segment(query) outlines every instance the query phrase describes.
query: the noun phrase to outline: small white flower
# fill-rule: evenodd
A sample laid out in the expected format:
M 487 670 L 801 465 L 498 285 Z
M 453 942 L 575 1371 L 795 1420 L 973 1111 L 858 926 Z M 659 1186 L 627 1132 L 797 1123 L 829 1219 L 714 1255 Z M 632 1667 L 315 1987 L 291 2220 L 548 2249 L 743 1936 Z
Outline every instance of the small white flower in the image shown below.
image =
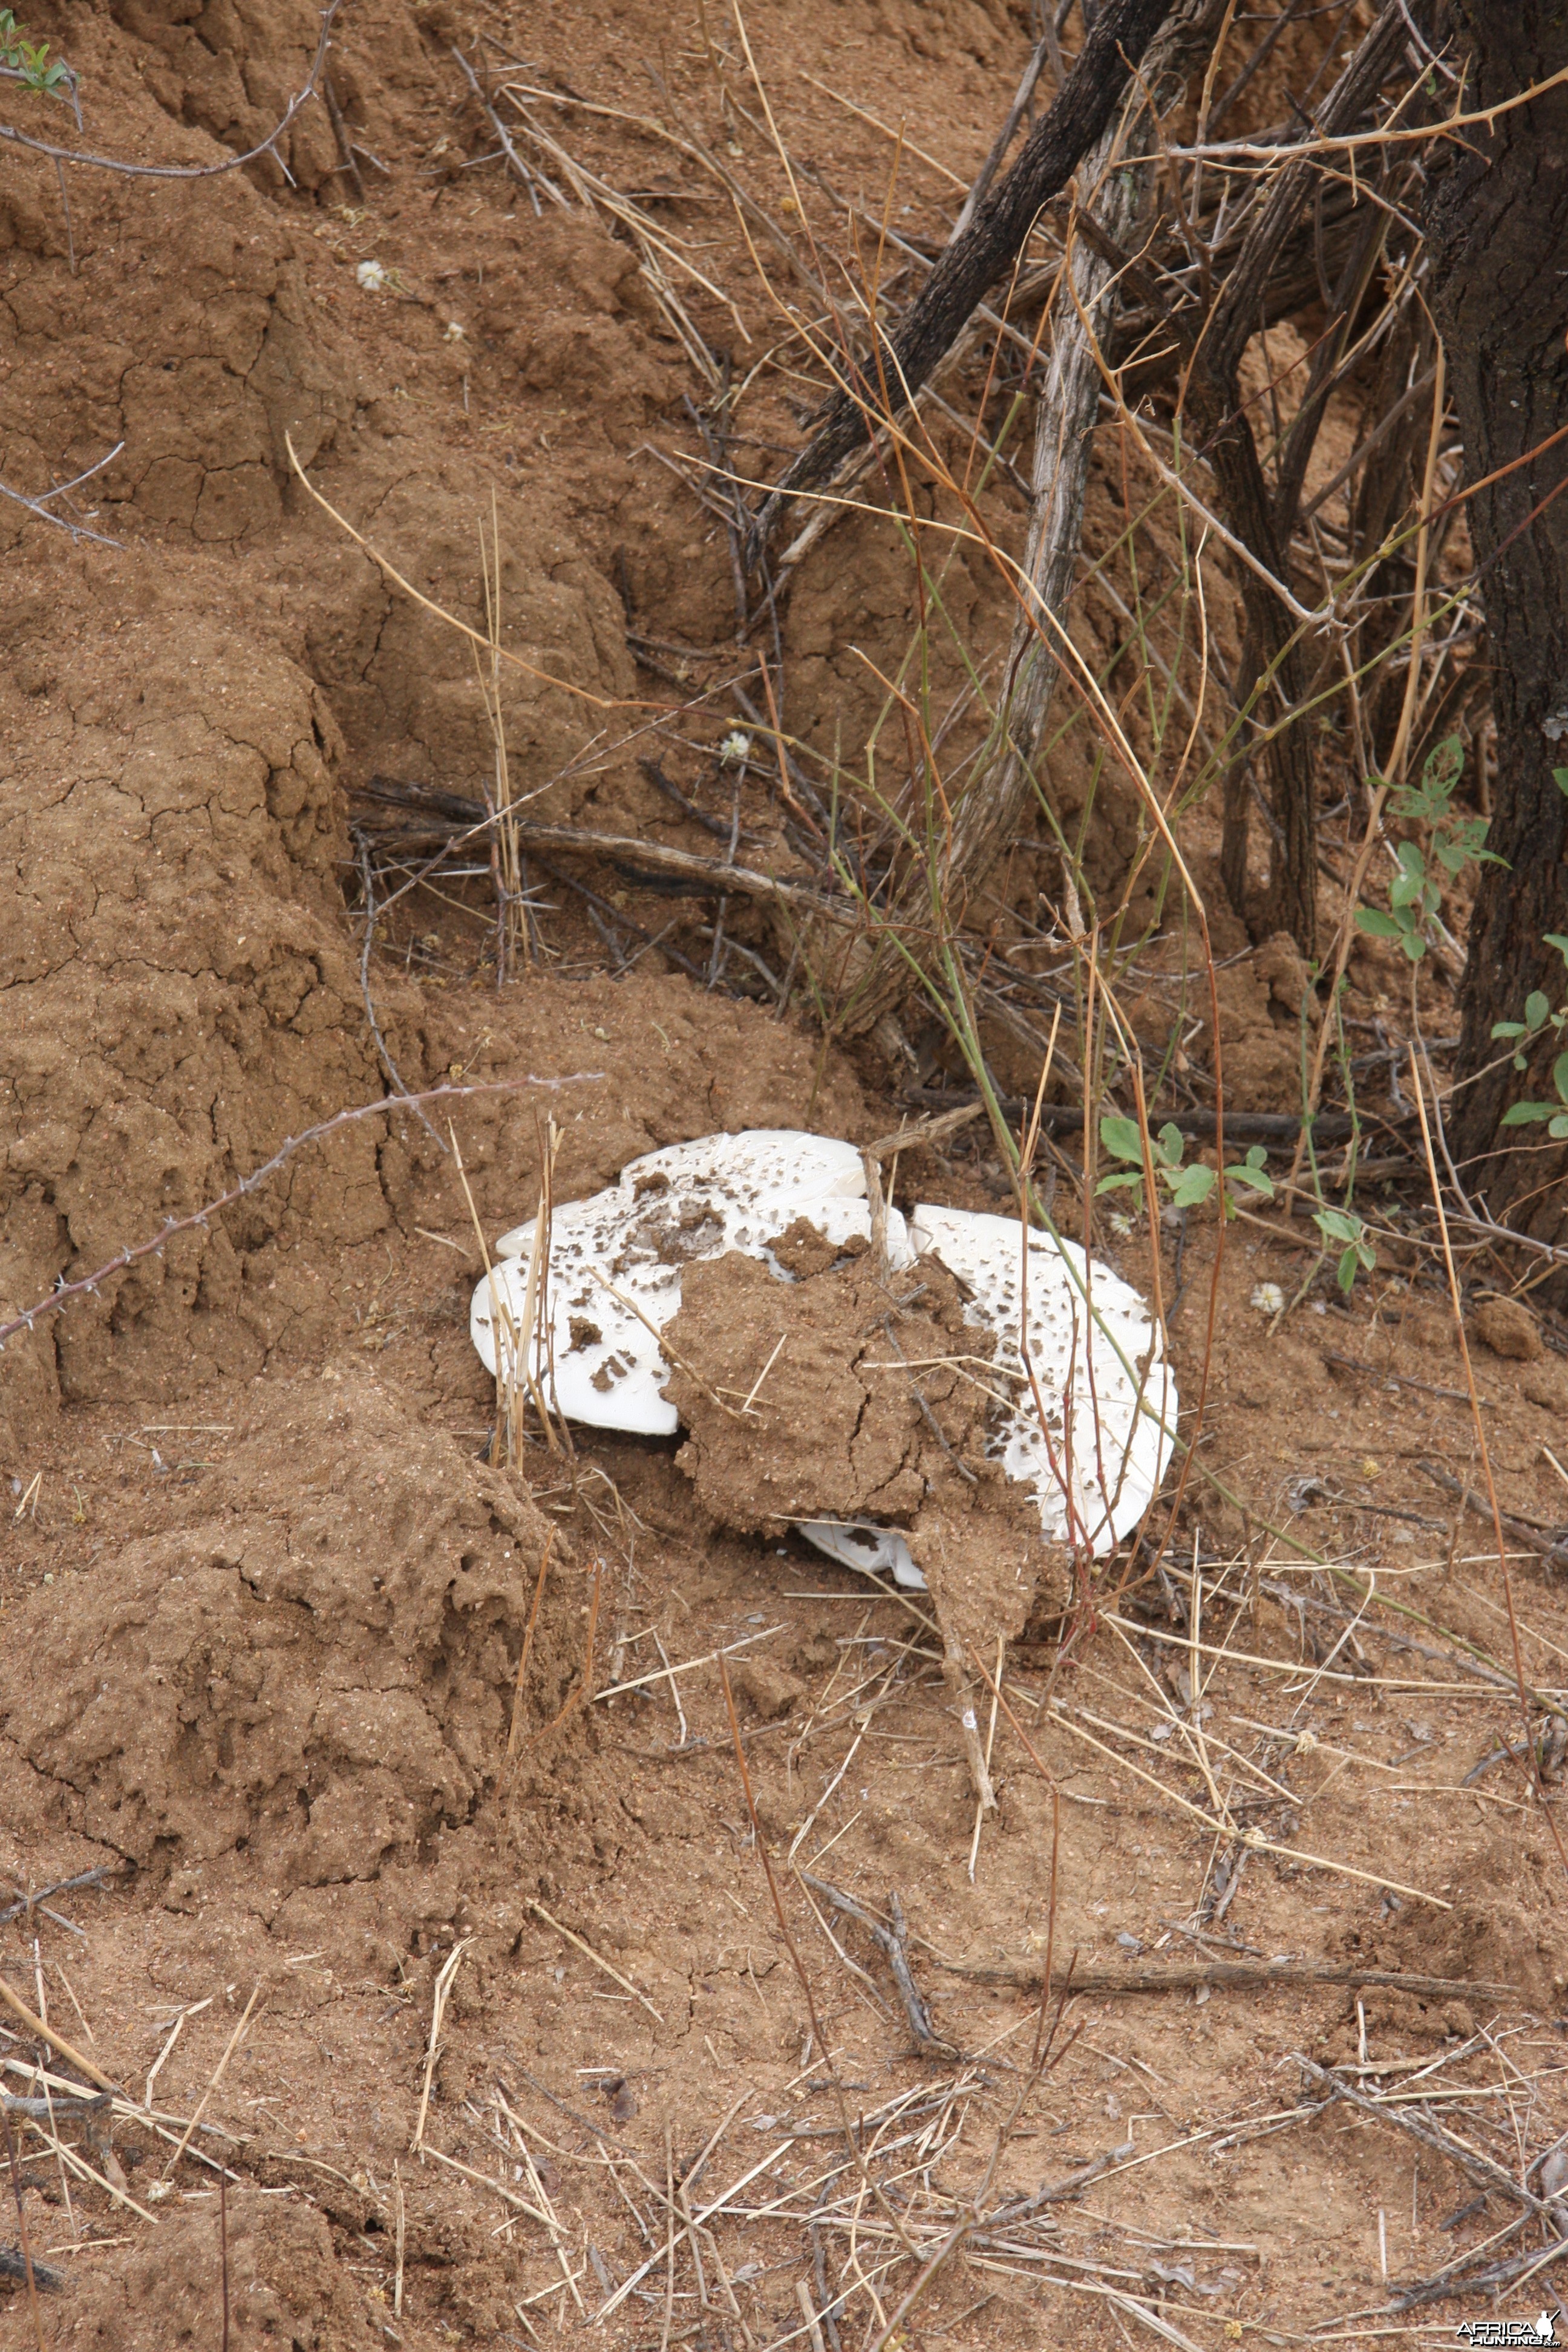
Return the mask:
M 454 320 L 447 322 L 443 331 L 443 340 L 449 342 L 457 342 L 464 338 L 466 330 L 459 321 Z
M 1108 1221 L 1111 1230 L 1119 1238 L 1126 1239 L 1133 1234 L 1133 1223 L 1131 1219 L 1121 1212 L 1111 1212 Z
M 726 736 L 721 744 L 719 755 L 721 764 L 740 764 L 745 761 L 752 751 L 752 739 L 748 734 L 735 730 Z
M 1284 1292 L 1279 1284 L 1271 1281 L 1263 1281 L 1257 1285 L 1251 1294 L 1250 1303 L 1253 1308 L 1267 1314 L 1278 1313 L 1285 1305 Z
M 361 289 L 368 292 L 380 292 L 387 285 L 389 274 L 380 262 L 373 258 L 363 261 L 357 265 L 355 272 L 356 280 Z

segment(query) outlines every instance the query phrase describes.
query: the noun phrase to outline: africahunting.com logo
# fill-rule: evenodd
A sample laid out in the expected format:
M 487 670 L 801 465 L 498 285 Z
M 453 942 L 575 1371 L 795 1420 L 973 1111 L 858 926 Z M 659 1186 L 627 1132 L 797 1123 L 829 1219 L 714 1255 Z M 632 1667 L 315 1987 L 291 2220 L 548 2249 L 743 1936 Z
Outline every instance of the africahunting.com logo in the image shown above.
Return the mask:
M 1466 2321 L 1458 2327 L 1457 2334 L 1461 2342 L 1473 2346 L 1500 2347 L 1528 2347 L 1558 2346 L 1561 2341 L 1556 2332 L 1553 2315 L 1542 2310 L 1535 2321 L 1489 2319 Z

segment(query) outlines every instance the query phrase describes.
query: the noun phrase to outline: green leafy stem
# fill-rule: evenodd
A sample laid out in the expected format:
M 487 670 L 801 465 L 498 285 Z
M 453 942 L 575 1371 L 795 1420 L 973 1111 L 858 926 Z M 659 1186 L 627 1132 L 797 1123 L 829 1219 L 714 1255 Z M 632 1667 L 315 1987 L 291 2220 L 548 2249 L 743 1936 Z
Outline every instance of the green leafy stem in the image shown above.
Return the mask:
M 1355 926 L 1365 934 L 1396 940 L 1413 964 L 1424 958 L 1443 902 L 1437 867 L 1452 880 L 1470 863 L 1506 863 L 1483 846 L 1489 820 L 1457 816 L 1451 803 L 1463 770 L 1463 747 L 1458 735 L 1440 742 L 1426 761 L 1419 785 L 1403 787 L 1393 795 L 1392 813 L 1400 820 L 1427 828 L 1429 849 L 1426 851 L 1413 839 L 1399 843 L 1394 853 L 1398 871 L 1389 889 L 1390 911 L 1358 908 Z
M 1171 1121 L 1146 1139 L 1136 1120 L 1107 1113 L 1100 1122 L 1101 1147 L 1115 1160 L 1129 1164 L 1101 1178 L 1096 1189 L 1098 1195 L 1124 1188 L 1134 1192 L 1141 1208 L 1144 1181 L 1145 1143 L 1157 1186 L 1163 1186 L 1170 1195 L 1167 1205 L 1184 1210 L 1203 1204 L 1215 1190 L 1217 1171 L 1199 1161 L 1184 1164 L 1185 1139 Z M 1243 1161 L 1225 1169 L 1222 1196 L 1226 1217 L 1236 1213 L 1231 1189 L 1237 1185 L 1271 1201 L 1275 1187 L 1266 1170 L 1263 1146 L 1253 1146 Z
M 1510 1041 L 1516 1045 L 1512 1063 L 1517 1072 L 1525 1070 L 1530 1050 L 1553 1034 L 1562 1041 L 1568 1027 L 1568 999 L 1554 1011 L 1545 992 L 1537 990 L 1527 997 L 1523 1020 L 1496 1023 L 1491 1033 L 1493 1039 Z M 1553 1101 L 1518 1101 L 1505 1112 L 1500 1125 L 1507 1128 L 1547 1121 L 1549 1136 L 1554 1139 L 1568 1139 L 1568 1049 L 1556 1054 L 1550 1075 L 1556 1097 Z M 1559 952 L 1568 972 L 1568 935 L 1548 933 L 1544 941 Z M 1568 797 L 1568 768 L 1552 771 L 1560 788 Z
M 26 37 L 26 28 L 18 25 L 11 8 L 0 8 L 0 66 L 6 77 L 20 80 L 27 89 L 37 94 L 52 96 L 69 103 L 76 79 L 71 68 L 62 59 L 48 60 L 48 42 L 31 43 Z

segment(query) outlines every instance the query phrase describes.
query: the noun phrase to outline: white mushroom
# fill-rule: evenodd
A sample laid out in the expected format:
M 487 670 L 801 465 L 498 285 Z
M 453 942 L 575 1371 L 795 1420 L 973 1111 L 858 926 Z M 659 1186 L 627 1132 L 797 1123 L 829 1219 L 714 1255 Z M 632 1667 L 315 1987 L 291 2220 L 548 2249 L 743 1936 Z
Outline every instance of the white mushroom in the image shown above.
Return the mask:
M 898 1585 L 910 1590 L 927 1591 L 927 1580 L 915 1562 L 905 1538 L 897 1531 L 868 1521 L 818 1519 L 795 1522 L 795 1529 L 828 1558 L 849 1570 L 872 1574 L 890 1573 Z
M 766 1244 L 803 1215 L 834 1245 L 871 1238 L 861 1155 L 842 1140 L 788 1130 L 759 1130 L 709 1138 L 657 1150 L 629 1163 L 616 1187 L 553 1211 L 548 1275 L 549 1342 L 542 1352 L 536 1334 L 528 1361 L 532 1377 L 564 1416 L 586 1424 L 648 1434 L 674 1433 L 679 1415 L 662 1391 L 669 1371 L 653 1335 L 679 1312 L 682 1265 L 736 1251 L 764 1261 L 778 1279 L 793 1278 Z M 500 1262 L 473 1293 L 470 1334 L 488 1370 L 497 1370 L 492 1316 L 499 1302 L 505 1329 L 521 1332 L 532 1222 L 504 1234 L 495 1245 Z M 906 1266 L 911 1259 L 902 1216 L 889 1211 L 888 1249 L 890 1264 Z M 503 1335 L 502 1357 L 510 1372 L 513 1349 Z M 643 1320 L 620 1300 L 634 1301 Z
M 674 1434 L 679 1419 L 664 1389 L 670 1373 L 656 1336 L 680 1308 L 682 1266 L 735 1251 L 763 1261 L 781 1281 L 794 1278 L 767 1244 L 803 1216 L 833 1245 L 871 1238 L 863 1163 L 851 1144 L 788 1129 L 709 1137 L 650 1153 L 628 1164 L 616 1186 L 553 1210 L 545 1292 L 548 1328 L 522 1345 L 533 1222 L 501 1235 L 492 1273 L 474 1291 L 470 1332 L 488 1370 L 496 1372 L 498 1310 L 504 1375 L 525 1354 L 531 1377 L 563 1416 L 589 1425 L 647 1434 Z M 932 1252 L 965 1288 L 967 1322 L 991 1335 L 994 1360 L 1016 1399 L 995 1424 L 989 1445 L 1009 1477 L 1035 1487 L 1044 1534 L 1103 1554 L 1139 1523 L 1156 1492 L 1173 1444 L 1177 1399 L 1156 1326 L 1139 1295 L 1073 1244 L 1030 1233 L 1025 1292 L 1020 1224 L 1008 1219 L 921 1203 L 908 1223 L 889 1207 L 886 1246 L 894 1270 Z M 796 1523 L 811 1542 L 840 1564 L 920 1589 L 925 1582 L 903 1534 L 870 1522 L 819 1518 Z M 1019 1340 L 1026 1322 L 1030 1382 Z
M 1025 1291 L 1021 1227 L 1016 1220 L 921 1204 L 912 1213 L 908 1230 L 918 1253 L 933 1252 L 971 1294 L 965 1320 L 994 1334 L 997 1368 L 1014 1375 L 1017 1402 L 998 1425 L 991 1444 L 1009 1477 L 1034 1485 L 1047 1537 L 1085 1543 L 1099 1556 L 1138 1525 L 1156 1493 L 1173 1444 L 1178 1399 L 1152 1317 L 1138 1293 L 1070 1242 L 1030 1232 Z M 1026 1380 L 1019 1337 L 1026 1322 L 1033 1385 Z

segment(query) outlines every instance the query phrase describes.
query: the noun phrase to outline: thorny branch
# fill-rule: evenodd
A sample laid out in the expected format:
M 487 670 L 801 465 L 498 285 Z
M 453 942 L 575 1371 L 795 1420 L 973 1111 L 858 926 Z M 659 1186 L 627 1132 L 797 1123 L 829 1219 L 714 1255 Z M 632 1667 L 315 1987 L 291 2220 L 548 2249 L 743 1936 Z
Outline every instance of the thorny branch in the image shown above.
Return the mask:
M 468 1085 L 447 1085 L 417 1094 L 385 1097 L 342 1111 L 290 1138 L 266 1161 L 227 1191 L 184 1217 L 168 1219 L 156 1235 L 122 1250 L 91 1274 L 67 1285 L 62 1280 L 46 1298 L 0 1324 L 0 1349 L 23 1331 L 31 1332 L 38 1321 L 96 1292 L 103 1282 L 142 1259 L 161 1253 L 177 1234 L 206 1225 L 212 1217 L 257 1191 L 300 1150 L 357 1120 L 395 1114 L 400 1106 L 410 1109 L 432 1102 L 510 1092 L 528 1087 L 556 1089 L 574 1085 L 598 1082 L 604 1074 L 589 1072 L 552 1078 L 534 1076 Z
M 343 0 L 331 0 L 321 12 L 317 47 L 305 82 L 289 102 L 281 118 L 263 140 L 250 149 L 211 164 L 195 165 L 142 164 L 65 147 L 31 137 L 9 124 L 0 124 L 0 141 L 50 158 L 58 163 L 106 170 L 125 176 L 180 180 L 201 180 L 224 175 L 270 153 L 288 180 L 292 178 L 276 151 L 276 143 L 316 92 L 330 48 L 331 26 Z

